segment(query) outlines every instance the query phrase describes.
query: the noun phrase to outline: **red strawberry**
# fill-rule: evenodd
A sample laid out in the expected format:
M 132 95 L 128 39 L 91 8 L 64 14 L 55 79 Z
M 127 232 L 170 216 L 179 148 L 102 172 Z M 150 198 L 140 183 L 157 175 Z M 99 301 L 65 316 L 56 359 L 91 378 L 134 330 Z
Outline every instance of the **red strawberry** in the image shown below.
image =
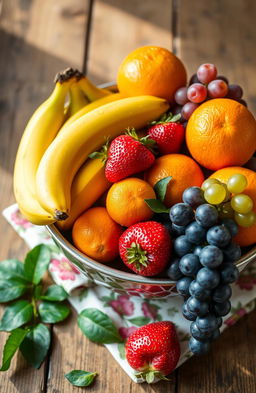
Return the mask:
M 148 130 L 148 134 L 151 139 L 155 140 L 158 146 L 159 152 L 162 154 L 177 153 L 180 151 L 184 138 L 185 130 L 182 124 L 176 122 L 180 117 L 180 115 L 176 115 L 172 117 L 172 114 L 168 115 L 164 115 L 158 122 L 154 122 L 152 126 Z
M 139 140 L 139 139 L 134 129 L 133 129 L 129 131 L 128 130 L 128 134 L 122 135 L 114 139 L 111 143 L 108 152 L 106 165 L 105 170 L 105 174 L 107 179 L 111 182 L 116 182 L 129 176 L 143 171 L 151 167 L 155 160 L 155 155 L 144 145 L 152 145 L 153 141 L 148 138 L 150 137 L 145 137 Z
M 127 360 L 130 366 L 139 372 L 136 375 L 143 378 L 149 383 L 153 383 L 155 378 L 165 379 L 164 377 L 172 372 L 176 366 L 180 356 L 180 347 L 174 324 L 168 321 L 164 321 L 160 322 L 157 322 L 146 325 L 139 328 L 129 336 L 125 347 Z
M 119 240 L 119 251 L 121 258 L 125 264 L 127 266 L 136 273 L 145 276 L 153 276 L 163 271 L 169 261 L 172 243 L 168 230 L 160 223 L 153 221 L 149 221 L 147 222 L 142 222 L 131 226 L 126 230 L 124 231 Z

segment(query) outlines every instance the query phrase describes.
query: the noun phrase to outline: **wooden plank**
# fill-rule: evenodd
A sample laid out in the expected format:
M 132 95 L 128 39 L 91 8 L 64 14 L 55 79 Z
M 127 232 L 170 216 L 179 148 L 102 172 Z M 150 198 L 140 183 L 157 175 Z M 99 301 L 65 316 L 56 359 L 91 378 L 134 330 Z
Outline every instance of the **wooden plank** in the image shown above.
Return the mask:
M 89 55 L 88 72 L 89 76 L 96 82 L 108 82 L 116 79 L 116 74 L 120 63 L 127 54 L 138 47 L 151 44 L 171 48 L 172 43 L 171 30 L 171 0 L 158 0 L 157 2 L 153 0 L 143 1 L 132 0 L 128 1 L 112 0 L 94 0 L 92 28 Z
M 178 392 L 183 393 L 196 393 L 200 392 L 209 393 L 228 393 L 239 392 L 254 393 L 256 381 L 256 349 L 255 336 L 256 310 L 241 320 L 234 326 L 229 328 L 214 344 L 209 354 L 202 357 L 194 357 L 187 362 L 179 369 L 178 378 Z
M 195 72 L 199 65 L 206 62 L 215 63 L 219 71 L 219 74 L 226 75 L 231 83 L 239 83 L 244 89 L 244 96 L 251 110 L 256 114 L 256 92 L 255 65 L 256 58 L 254 48 L 254 44 L 256 40 L 255 18 L 256 10 L 256 4 L 254 0 L 224 0 L 220 2 L 213 0 L 204 1 L 200 0 L 192 2 L 189 0 L 176 0 L 178 18 L 176 22 L 177 26 L 177 35 L 175 39 L 178 54 L 186 65 L 190 75 Z
M 71 319 L 69 323 L 58 324 L 54 326 L 54 340 L 50 366 L 47 393 L 72 393 L 79 392 L 78 388 L 74 387 L 64 378 L 64 374 L 74 369 L 80 369 L 99 373 L 94 383 L 90 388 L 90 392 L 101 392 L 114 393 L 118 392 L 129 393 L 149 393 L 153 391 L 160 393 L 175 393 L 174 381 L 167 384 L 164 382 L 160 382 L 152 388 L 149 384 L 135 384 L 125 373 L 105 347 L 90 342 L 82 333 L 77 325 L 77 314 L 73 311 Z
M 239 83 L 243 87 L 249 107 L 255 114 L 256 110 L 256 81 L 254 75 L 254 71 L 256 60 L 253 44 L 256 38 L 255 20 L 256 4 L 251 0 L 225 0 L 218 2 L 212 0 L 206 1 L 200 0 L 192 2 L 188 0 L 175 1 L 177 17 L 175 21 L 177 34 L 174 40 L 177 52 L 187 67 L 190 75 L 195 72 L 200 63 L 210 62 L 215 63 L 219 70 L 219 73 L 228 77 L 231 83 Z M 177 392 L 184 393 L 192 393 L 200 391 L 205 393 L 242 392 L 253 393 L 255 389 L 255 366 L 256 362 L 255 341 L 253 337 L 255 330 L 256 311 L 227 331 L 223 335 L 213 346 L 209 356 L 193 358 L 180 368 L 178 372 L 178 383 Z
M 52 87 L 52 81 L 56 72 L 70 65 L 82 68 L 84 45 L 84 34 L 87 16 L 87 2 L 83 0 L 43 0 L 7 0 L 1 1 L 0 22 L 0 45 L 1 53 L 0 60 L 1 86 L 0 109 L 0 131 L 1 135 L 0 158 L 0 211 L 14 201 L 12 190 L 12 177 L 13 165 L 18 144 L 26 123 L 34 110 L 48 95 Z M 27 366 L 20 353 L 15 359 L 9 371 L 0 375 L 0 391 L 7 393 L 26 393 L 30 391 L 37 392 L 44 392 L 45 365 L 37 372 Z M 0 235 L 2 240 L 2 246 L 0 250 L 0 260 L 11 257 L 23 258 L 27 249 L 24 243 L 14 232 L 1 216 L 0 221 Z M 2 353 L 3 344 L 7 335 L 1 332 L 0 353 Z

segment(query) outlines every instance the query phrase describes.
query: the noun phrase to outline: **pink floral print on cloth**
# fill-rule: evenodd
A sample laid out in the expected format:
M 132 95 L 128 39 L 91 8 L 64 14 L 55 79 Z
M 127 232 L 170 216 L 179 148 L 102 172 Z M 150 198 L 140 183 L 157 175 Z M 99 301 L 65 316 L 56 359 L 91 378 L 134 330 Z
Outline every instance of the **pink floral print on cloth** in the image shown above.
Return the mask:
M 19 228 L 26 229 L 32 227 L 33 225 L 23 217 L 21 213 L 18 208 L 12 212 L 10 217 L 12 221 L 15 225 L 21 227 Z
M 124 295 L 120 295 L 116 298 L 118 299 L 112 300 L 109 303 L 109 305 L 120 315 L 125 315 L 129 316 L 133 314 L 134 310 L 134 305 L 133 303 L 128 296 Z
M 79 275 L 80 273 L 75 267 L 75 266 L 71 264 L 67 258 L 63 257 L 59 258 L 61 259 L 52 259 L 51 261 L 49 270 L 52 272 L 57 272 L 58 276 L 61 280 L 70 280 L 74 281 L 76 279 L 76 275 Z

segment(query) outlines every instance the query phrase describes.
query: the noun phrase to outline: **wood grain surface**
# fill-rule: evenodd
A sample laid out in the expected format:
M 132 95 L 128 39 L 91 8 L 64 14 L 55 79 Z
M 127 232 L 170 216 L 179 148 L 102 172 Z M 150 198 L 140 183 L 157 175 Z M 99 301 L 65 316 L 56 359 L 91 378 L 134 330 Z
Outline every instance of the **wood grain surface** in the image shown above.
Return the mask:
M 254 73 L 256 58 L 254 47 L 256 40 L 256 3 L 252 0 L 195 1 L 185 0 L 150 0 L 144 1 L 96 0 L 0 0 L 0 73 L 1 77 L 0 98 L 0 131 L 1 135 L 0 154 L 0 210 L 14 201 L 12 190 L 12 173 L 14 160 L 20 137 L 27 121 L 34 110 L 49 94 L 55 73 L 69 65 L 87 69 L 90 77 L 97 82 L 114 80 L 120 60 L 131 50 L 142 45 L 155 44 L 171 48 L 183 59 L 191 75 L 200 63 L 210 61 L 217 64 L 221 74 L 227 75 L 232 82 L 241 83 L 245 91 L 245 96 L 252 110 L 256 112 L 256 80 Z M 163 382 L 150 386 L 145 384 L 139 385 L 132 382 L 104 347 L 91 343 L 83 336 L 76 323 L 76 314 L 74 311 L 66 322 L 52 327 L 53 343 L 49 356 L 39 371 L 28 367 L 20 354 L 15 359 L 10 370 L 0 374 L 0 393 L 61 393 L 82 392 L 82 389 L 74 387 L 65 380 L 64 374 L 73 369 L 81 369 L 98 372 L 99 376 L 91 387 L 86 389 L 91 392 L 124 393 L 195 393 L 256 393 L 256 342 L 255 338 L 256 312 L 252 312 L 223 334 L 213 346 L 211 352 L 205 357 L 192 358 L 175 372 L 170 383 Z M 0 216 L 0 232 L 2 243 L 0 250 L 0 260 L 11 257 L 23 258 L 27 248 Z M 0 348 L 1 352 L 6 335 L 1 333 Z

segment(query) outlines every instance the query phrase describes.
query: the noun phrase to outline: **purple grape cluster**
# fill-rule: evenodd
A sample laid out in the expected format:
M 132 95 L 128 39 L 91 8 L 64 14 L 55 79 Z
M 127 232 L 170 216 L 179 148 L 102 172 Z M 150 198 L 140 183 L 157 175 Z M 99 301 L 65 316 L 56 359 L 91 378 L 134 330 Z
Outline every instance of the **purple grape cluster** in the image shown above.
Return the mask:
M 241 86 L 234 84 L 230 84 L 227 78 L 217 74 L 217 69 L 215 65 L 209 63 L 200 65 L 196 73 L 191 78 L 188 87 L 182 87 L 177 90 L 174 97 L 176 104 L 173 109 L 172 112 L 176 114 L 180 112 L 184 121 L 188 120 L 195 109 L 206 100 L 217 98 L 228 98 L 233 99 L 247 106 L 246 102 L 242 99 L 243 93 Z
M 223 317 L 229 313 L 231 308 L 230 298 L 232 293 L 230 284 L 237 280 L 239 273 L 235 263 L 241 256 L 241 248 L 231 240 L 238 232 L 238 225 L 231 219 L 221 219 L 215 206 L 205 202 L 202 189 L 198 187 L 190 187 L 183 192 L 183 203 L 175 204 L 170 210 L 171 231 L 174 241 L 175 256 L 171 262 L 167 272 L 169 278 L 176 281 L 177 292 L 185 298 L 182 313 L 186 319 L 192 321 L 191 328 L 190 350 L 195 354 L 204 354 L 209 350 L 211 341 L 215 340 L 219 335 Z

